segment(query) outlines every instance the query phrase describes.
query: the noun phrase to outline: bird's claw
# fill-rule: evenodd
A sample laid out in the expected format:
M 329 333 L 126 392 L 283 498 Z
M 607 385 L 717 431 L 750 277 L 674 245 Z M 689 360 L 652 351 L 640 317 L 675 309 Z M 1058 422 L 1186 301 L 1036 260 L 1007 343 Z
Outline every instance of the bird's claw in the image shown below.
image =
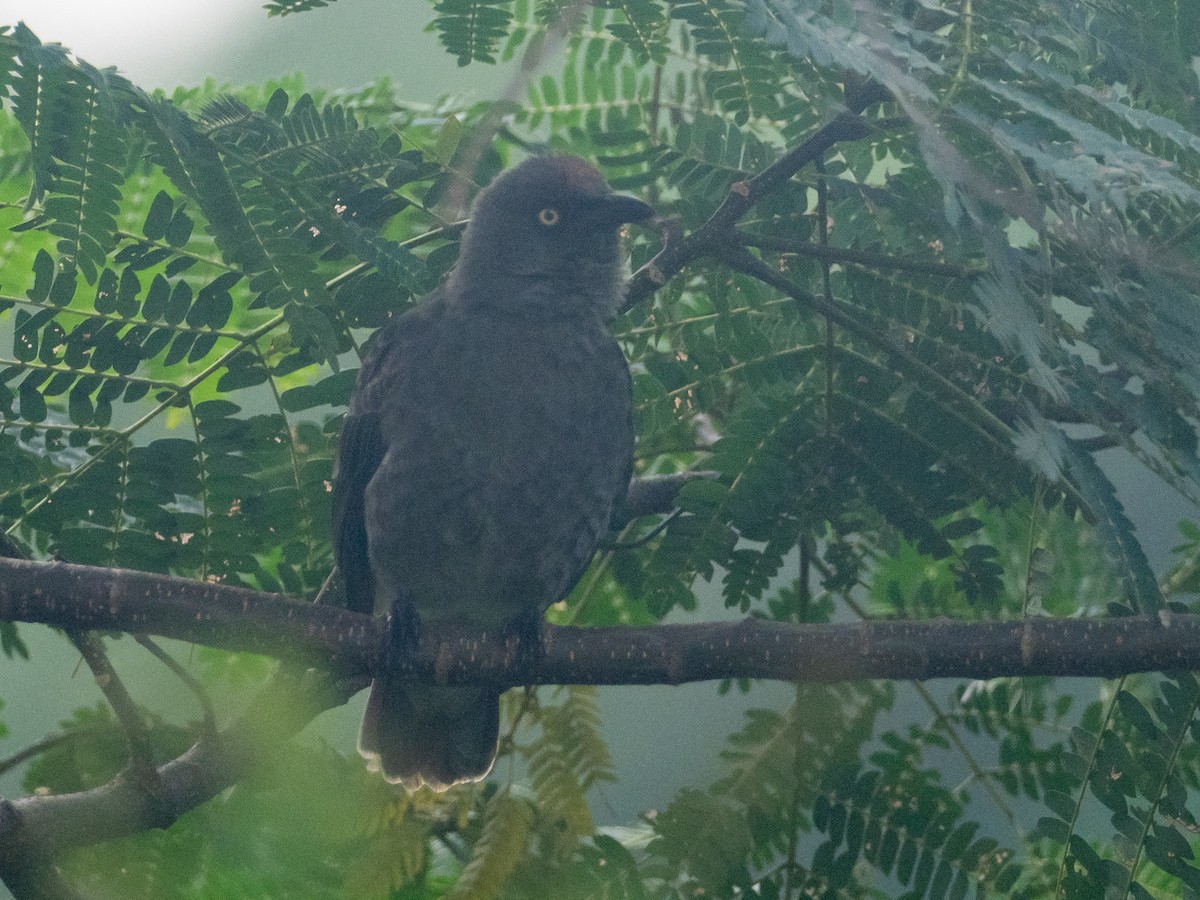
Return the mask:
M 388 629 L 384 661 L 385 669 L 390 672 L 402 672 L 410 670 L 413 666 L 413 660 L 419 647 L 421 632 L 421 622 L 412 602 L 406 598 L 398 598 L 393 601 L 388 618 Z
M 544 635 L 544 614 L 540 608 L 534 607 L 523 611 L 513 618 L 505 628 L 506 646 L 512 648 L 515 642 L 515 652 L 512 657 L 514 666 L 521 670 L 535 668 L 545 656 Z

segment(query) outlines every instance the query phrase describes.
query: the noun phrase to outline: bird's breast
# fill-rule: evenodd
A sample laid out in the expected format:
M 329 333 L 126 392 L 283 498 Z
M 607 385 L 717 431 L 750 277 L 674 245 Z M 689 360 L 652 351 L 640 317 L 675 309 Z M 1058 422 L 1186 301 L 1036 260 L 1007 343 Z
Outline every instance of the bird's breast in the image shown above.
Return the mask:
M 438 345 L 422 348 L 419 374 L 403 397 L 393 398 L 394 414 L 386 417 L 387 455 L 367 490 L 366 514 L 372 564 L 381 592 L 376 601 L 386 606 L 392 593 L 403 589 L 425 618 L 462 619 L 480 624 L 505 622 L 528 605 L 546 606 L 563 596 L 588 560 L 606 529 L 632 445 L 628 372 L 619 349 L 606 330 L 559 323 L 532 324 L 515 318 L 469 323 L 442 336 Z

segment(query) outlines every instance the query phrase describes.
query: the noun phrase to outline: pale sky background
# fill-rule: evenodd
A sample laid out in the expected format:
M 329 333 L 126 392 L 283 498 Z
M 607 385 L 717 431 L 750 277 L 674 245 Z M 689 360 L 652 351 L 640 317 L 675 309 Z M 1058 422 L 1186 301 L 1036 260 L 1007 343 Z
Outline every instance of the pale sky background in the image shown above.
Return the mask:
M 210 76 L 220 83 L 255 83 L 303 70 L 307 87 L 354 87 L 391 74 L 406 99 L 431 100 L 442 93 L 465 91 L 482 84 L 481 96 L 496 96 L 503 88 L 492 66 L 462 68 L 438 45 L 436 35 L 422 30 L 432 17 L 429 0 L 341 0 L 324 9 L 282 17 L 268 17 L 260 0 L 0 0 L 0 24 L 26 23 L 43 42 L 59 42 L 90 63 L 102 67 L 113 65 L 142 88 L 198 85 Z

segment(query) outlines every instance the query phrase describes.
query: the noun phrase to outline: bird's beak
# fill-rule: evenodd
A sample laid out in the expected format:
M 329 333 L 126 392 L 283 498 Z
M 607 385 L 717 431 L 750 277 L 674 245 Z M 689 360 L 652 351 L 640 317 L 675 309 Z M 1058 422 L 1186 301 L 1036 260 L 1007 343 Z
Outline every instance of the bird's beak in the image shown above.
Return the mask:
M 655 212 L 651 206 L 633 196 L 621 194 L 611 194 L 603 198 L 598 211 L 599 218 L 607 225 L 615 226 L 627 223 L 642 223 L 654 216 Z

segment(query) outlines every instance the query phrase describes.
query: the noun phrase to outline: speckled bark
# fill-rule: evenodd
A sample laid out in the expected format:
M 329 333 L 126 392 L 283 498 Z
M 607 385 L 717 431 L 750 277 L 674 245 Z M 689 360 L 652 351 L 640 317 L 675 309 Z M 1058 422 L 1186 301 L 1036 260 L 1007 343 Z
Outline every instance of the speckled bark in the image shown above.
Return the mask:
M 739 622 L 645 627 L 545 628 L 546 657 L 535 671 L 521 665 L 514 642 L 497 633 L 431 624 L 424 629 L 419 650 L 412 662 L 412 675 L 448 684 L 487 681 L 498 683 L 667 684 L 738 677 L 823 682 L 872 678 L 912 680 L 1044 675 L 1113 677 L 1139 671 L 1200 668 L 1200 616 L 1167 615 L 1083 620 L 1036 619 L 991 623 L 889 621 L 823 625 L 796 625 L 750 619 Z M 64 564 L 0 560 L 0 619 L 47 624 L 68 629 L 116 630 L 160 635 L 228 649 L 260 653 L 361 675 L 375 668 L 384 636 L 384 621 L 326 606 L 298 603 L 273 594 L 143 573 Z

